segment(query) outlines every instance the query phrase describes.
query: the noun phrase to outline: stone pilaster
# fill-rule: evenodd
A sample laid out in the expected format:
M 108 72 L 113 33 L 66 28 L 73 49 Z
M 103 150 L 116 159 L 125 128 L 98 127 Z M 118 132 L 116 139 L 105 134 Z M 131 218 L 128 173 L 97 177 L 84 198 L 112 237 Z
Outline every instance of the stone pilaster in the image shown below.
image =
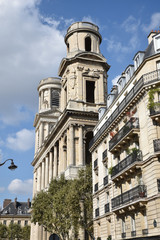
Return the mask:
M 45 189 L 48 185 L 49 173 L 48 169 L 49 171 L 49 158 L 47 153 L 47 156 L 45 158 Z

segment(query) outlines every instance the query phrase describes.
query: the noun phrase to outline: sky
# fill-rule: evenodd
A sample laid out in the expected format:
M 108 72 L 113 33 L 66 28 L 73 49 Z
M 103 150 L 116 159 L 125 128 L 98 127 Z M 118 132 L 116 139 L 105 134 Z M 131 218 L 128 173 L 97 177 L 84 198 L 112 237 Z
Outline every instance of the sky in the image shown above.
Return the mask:
M 4 165 L 0 167 L 0 206 L 3 206 L 3 200 L 7 198 L 14 200 L 15 196 L 20 201 L 27 201 L 28 198 L 32 199 L 33 169 L 31 163 L 34 157 L 34 130 L 33 123 L 35 115 L 38 110 L 38 96 L 37 87 L 39 83 L 43 78 L 52 77 L 57 77 L 59 64 L 62 58 L 66 56 L 66 47 L 64 41 L 64 37 L 68 28 L 73 22 L 80 21 L 89 21 L 99 26 L 99 30 L 102 36 L 101 51 L 110 66 L 108 73 L 108 94 L 113 84 L 115 84 L 119 77 L 129 64 L 133 64 L 133 57 L 138 51 L 142 51 L 146 49 L 148 44 L 147 37 L 151 30 L 160 30 L 160 0 L 137 0 L 133 1 L 129 0 L 80 0 L 82 1 L 71 0 L 0 0 L 0 104 L 0 163 L 4 162 L 7 158 L 12 158 L 18 167 L 15 171 L 10 171 L 8 167 L 10 163 L 9 161 Z

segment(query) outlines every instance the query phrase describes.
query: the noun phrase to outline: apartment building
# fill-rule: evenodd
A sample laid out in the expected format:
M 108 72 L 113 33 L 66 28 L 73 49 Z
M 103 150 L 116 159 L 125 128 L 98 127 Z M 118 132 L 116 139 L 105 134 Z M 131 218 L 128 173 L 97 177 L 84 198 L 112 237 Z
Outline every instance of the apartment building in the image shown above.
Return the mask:
M 31 214 L 29 211 L 31 204 L 30 199 L 29 199 L 25 202 L 18 202 L 16 197 L 13 203 L 11 199 L 5 199 L 3 202 L 3 208 L 0 212 L 0 223 L 4 224 L 4 225 L 8 226 L 12 223 L 14 223 L 18 224 L 22 227 L 26 226 L 31 224 Z
M 101 108 L 99 111 L 99 121 L 93 131 L 93 138 L 90 144 L 90 150 L 92 154 L 93 180 L 93 210 L 94 232 L 95 239 L 107 240 L 122 240 L 120 239 L 145 240 L 160 239 L 160 33 L 159 32 L 151 32 L 148 37 L 148 46 L 146 50 L 137 52 L 133 58 L 133 64 L 128 65 L 107 97 L 107 108 Z

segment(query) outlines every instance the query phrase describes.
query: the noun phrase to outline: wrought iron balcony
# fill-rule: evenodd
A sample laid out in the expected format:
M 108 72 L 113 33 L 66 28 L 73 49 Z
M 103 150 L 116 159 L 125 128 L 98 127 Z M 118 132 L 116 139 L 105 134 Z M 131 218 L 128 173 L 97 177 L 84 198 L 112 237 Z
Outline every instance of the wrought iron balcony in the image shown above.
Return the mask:
M 112 168 L 112 172 L 111 176 L 112 178 L 116 175 L 118 174 L 131 165 L 135 162 L 140 161 L 142 161 L 142 153 L 141 151 L 137 149 L 137 150 L 134 151 L 124 159 L 117 164 L 117 165 Z
M 148 229 L 142 229 L 142 233 L 143 235 L 147 235 L 148 233 Z
M 155 106 L 154 107 L 150 109 L 150 114 L 151 116 L 158 115 L 160 114 L 160 102 L 155 102 Z
M 106 205 L 105 203 L 104 209 L 105 213 L 111 212 L 110 211 L 109 203 L 107 203 Z
M 109 144 L 109 148 L 110 152 L 122 139 L 124 139 L 125 136 L 129 136 L 128 135 L 131 131 L 131 130 L 135 129 L 139 129 L 139 119 L 134 117 L 132 117 L 113 137 L 110 141 Z
M 119 195 L 111 200 L 112 208 L 112 209 L 122 206 L 124 204 L 128 204 L 126 203 L 132 202 L 133 205 L 133 201 L 147 197 L 147 193 L 146 186 L 144 185 L 139 185 L 134 188 Z
M 109 175 L 105 176 L 103 180 L 104 186 L 108 184 L 108 176 Z
M 98 191 L 98 183 L 96 183 L 94 189 L 95 192 Z
M 136 231 L 131 231 L 131 236 L 133 236 L 131 237 L 136 236 Z
M 122 235 L 122 238 L 126 238 L 126 233 L 124 232 L 120 235 Z
M 155 139 L 154 141 L 153 139 L 154 150 L 155 152 L 159 152 L 160 150 L 160 139 Z
M 94 137 L 92 139 L 89 145 L 90 149 L 94 143 L 101 137 L 104 132 L 124 110 L 129 103 L 138 95 L 139 91 L 145 87 L 145 85 L 151 84 L 155 83 L 159 81 L 160 71 L 160 70 L 155 70 L 157 71 L 150 72 L 146 74 L 142 75 L 142 77 L 138 80 L 134 86 L 129 92 L 123 100 L 117 107 L 113 113 L 110 116 L 104 124 L 98 131 Z
M 95 217 L 98 217 L 99 215 L 99 208 L 95 209 Z
M 97 158 L 94 162 L 94 169 L 98 167 L 98 160 Z

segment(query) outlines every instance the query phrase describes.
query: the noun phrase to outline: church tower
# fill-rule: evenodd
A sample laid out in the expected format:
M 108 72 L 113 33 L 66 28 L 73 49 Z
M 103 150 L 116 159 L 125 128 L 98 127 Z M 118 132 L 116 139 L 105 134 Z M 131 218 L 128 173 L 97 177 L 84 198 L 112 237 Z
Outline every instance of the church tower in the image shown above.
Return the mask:
M 92 131 L 98 120 L 98 109 L 106 106 L 107 84 L 107 73 L 109 66 L 100 51 L 100 44 L 102 40 L 98 26 L 88 22 L 76 22 L 69 27 L 65 38 L 65 43 L 67 47 L 67 56 L 61 61 L 58 73 L 60 78 L 48 78 L 41 81 L 38 87 L 39 95 L 39 112 L 35 118 L 34 125 L 36 128 L 35 155 L 32 164 L 34 168 L 34 179 L 33 196 L 39 191 L 47 189 L 52 178 L 56 178 L 62 174 L 68 179 L 72 179 L 77 177 L 78 170 L 82 168 L 87 164 L 91 163 L 91 155 L 89 151 L 89 143 L 93 135 Z M 38 239 L 48 240 L 49 236 L 42 227 L 36 226 L 32 224 L 31 231 L 31 240 L 40 240 Z M 80 237 L 81 240 L 85 239 L 84 232 Z

